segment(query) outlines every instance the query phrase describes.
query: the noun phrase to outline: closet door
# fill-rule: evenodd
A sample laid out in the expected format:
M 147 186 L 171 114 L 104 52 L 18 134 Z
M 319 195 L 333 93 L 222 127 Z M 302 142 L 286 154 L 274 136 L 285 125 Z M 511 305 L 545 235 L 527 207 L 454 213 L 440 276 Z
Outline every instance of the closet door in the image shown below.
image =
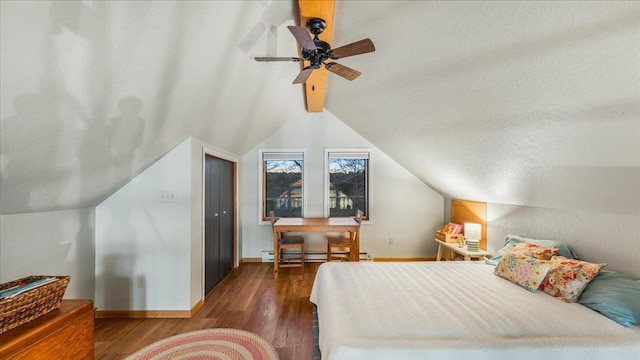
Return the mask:
M 209 293 L 233 268 L 233 254 L 235 222 L 234 218 L 235 210 L 235 163 L 207 155 L 205 162 L 205 294 Z
M 220 280 L 219 254 L 220 234 L 219 181 L 219 173 L 216 158 L 207 155 L 205 162 L 205 295 L 209 293 Z
M 228 161 L 218 159 L 219 163 L 219 167 L 220 211 L 220 267 L 220 275 L 221 279 L 229 273 L 233 267 L 234 222 L 234 164 Z

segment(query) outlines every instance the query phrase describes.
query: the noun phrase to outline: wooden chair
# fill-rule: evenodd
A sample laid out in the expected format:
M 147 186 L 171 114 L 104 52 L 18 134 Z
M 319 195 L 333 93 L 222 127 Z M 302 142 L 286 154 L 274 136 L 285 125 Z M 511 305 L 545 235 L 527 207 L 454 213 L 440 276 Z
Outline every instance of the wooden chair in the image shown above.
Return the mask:
M 279 267 L 300 267 L 302 271 L 304 267 L 304 237 L 299 235 L 285 237 L 283 233 L 276 233 L 273 225 L 279 219 L 275 217 L 274 211 L 270 211 L 269 213 L 274 236 L 278 238 L 277 247 L 273 252 L 277 251 L 279 255 L 279 261 L 275 265 L 275 273 L 277 273 Z M 293 249 L 298 248 L 300 251 L 299 255 L 297 254 L 289 254 L 285 257 L 284 249 Z M 300 260 L 300 262 L 291 263 L 292 260 Z
M 357 244 L 359 240 L 360 228 L 362 217 L 362 211 L 358 209 L 354 218 L 358 224 L 356 232 L 351 232 L 346 236 L 326 236 L 327 244 L 327 262 L 336 259 L 342 261 L 358 261 L 359 252 L 357 248 Z M 332 248 L 346 248 L 348 252 L 346 255 L 342 253 L 338 254 L 332 253 Z

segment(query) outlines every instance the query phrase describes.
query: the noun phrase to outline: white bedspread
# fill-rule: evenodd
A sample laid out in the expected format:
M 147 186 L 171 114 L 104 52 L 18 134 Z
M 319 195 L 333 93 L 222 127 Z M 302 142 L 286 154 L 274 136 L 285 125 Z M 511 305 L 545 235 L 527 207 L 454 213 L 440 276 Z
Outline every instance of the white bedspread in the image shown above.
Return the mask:
M 531 293 L 515 284 L 492 274 L 493 267 L 479 262 L 340 263 L 321 264 L 316 276 L 310 299 L 318 308 L 320 350 L 324 360 L 427 359 L 545 359 L 640 359 L 640 331 L 626 328 L 582 305 L 575 303 L 565 303 L 542 292 Z

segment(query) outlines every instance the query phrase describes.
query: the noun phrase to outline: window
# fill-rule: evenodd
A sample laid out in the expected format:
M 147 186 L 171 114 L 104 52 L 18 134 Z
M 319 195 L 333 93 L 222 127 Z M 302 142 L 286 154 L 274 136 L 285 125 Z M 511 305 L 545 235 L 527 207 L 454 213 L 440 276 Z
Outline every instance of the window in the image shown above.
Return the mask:
M 370 150 L 361 150 L 325 150 L 326 156 L 325 197 L 327 204 L 325 212 L 325 216 L 332 217 L 347 217 L 354 216 L 357 209 L 363 210 L 363 218 L 370 219 L 369 213 L 370 195 L 370 183 L 369 179 L 370 167 Z
M 277 217 L 303 217 L 304 201 L 304 152 L 300 151 L 260 151 L 261 165 L 261 197 L 262 201 L 261 212 L 261 217 L 263 221 L 268 220 L 269 213 L 272 209 Z

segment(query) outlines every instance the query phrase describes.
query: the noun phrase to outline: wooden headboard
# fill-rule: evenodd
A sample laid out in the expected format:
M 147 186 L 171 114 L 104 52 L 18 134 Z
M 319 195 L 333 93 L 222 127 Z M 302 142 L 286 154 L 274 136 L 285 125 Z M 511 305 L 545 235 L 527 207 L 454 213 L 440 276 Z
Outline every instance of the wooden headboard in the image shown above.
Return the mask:
M 451 200 L 451 222 L 459 224 L 463 224 L 466 222 L 477 223 L 482 225 L 482 234 L 479 245 L 481 249 L 486 250 L 486 202 L 481 202 L 462 200 Z

